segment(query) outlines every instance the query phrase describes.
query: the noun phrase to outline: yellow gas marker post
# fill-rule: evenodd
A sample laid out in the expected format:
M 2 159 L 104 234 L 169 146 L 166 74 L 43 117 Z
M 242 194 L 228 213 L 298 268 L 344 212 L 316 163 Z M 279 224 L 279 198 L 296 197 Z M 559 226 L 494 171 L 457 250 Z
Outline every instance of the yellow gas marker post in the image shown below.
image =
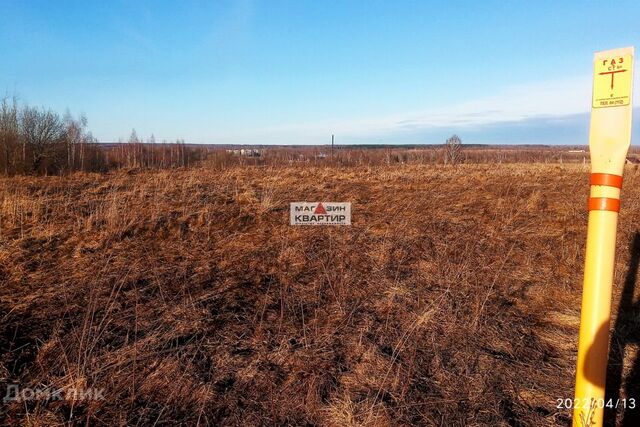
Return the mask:
M 593 93 L 589 143 L 591 160 L 591 171 L 588 228 L 577 367 L 573 419 L 573 426 L 601 426 L 603 422 L 605 387 L 608 351 L 617 221 L 620 204 L 620 192 L 623 171 L 631 135 L 633 63 L 634 48 L 630 47 L 599 52 L 594 55 Z

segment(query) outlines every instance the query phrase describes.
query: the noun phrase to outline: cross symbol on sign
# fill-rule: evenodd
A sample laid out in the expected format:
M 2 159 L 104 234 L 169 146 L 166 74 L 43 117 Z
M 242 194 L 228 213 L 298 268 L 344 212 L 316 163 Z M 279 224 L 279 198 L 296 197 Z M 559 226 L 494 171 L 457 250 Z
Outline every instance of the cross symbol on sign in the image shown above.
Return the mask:
M 610 74 L 611 76 L 611 89 L 615 88 L 614 87 L 614 75 L 617 73 L 628 71 L 625 69 L 621 70 L 604 72 L 599 73 L 599 75 L 605 75 Z

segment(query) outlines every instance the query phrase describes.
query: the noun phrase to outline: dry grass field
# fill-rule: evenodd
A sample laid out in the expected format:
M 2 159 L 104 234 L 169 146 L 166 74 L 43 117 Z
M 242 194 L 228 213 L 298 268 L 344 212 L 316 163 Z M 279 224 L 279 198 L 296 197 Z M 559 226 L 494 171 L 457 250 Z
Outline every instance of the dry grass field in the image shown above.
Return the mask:
M 583 165 L 486 165 L 406 165 L 340 168 L 320 167 L 257 167 L 74 174 L 66 177 L 0 177 L 0 391 L 12 384 L 36 388 L 96 388 L 104 391 L 104 399 L 0 402 L 0 424 L 21 425 L 305 425 L 309 426 L 464 425 L 568 425 L 571 413 L 557 407 L 557 399 L 572 397 L 587 215 L 588 171 Z M 633 298 L 640 244 L 640 171 L 632 166 L 626 171 L 619 228 L 614 315 L 624 306 L 615 328 L 609 377 L 614 388 L 633 395 L 639 376 L 636 355 L 640 317 Z M 288 204 L 292 201 L 352 201 L 352 227 L 289 227 Z M 633 412 L 623 422 L 632 423 Z

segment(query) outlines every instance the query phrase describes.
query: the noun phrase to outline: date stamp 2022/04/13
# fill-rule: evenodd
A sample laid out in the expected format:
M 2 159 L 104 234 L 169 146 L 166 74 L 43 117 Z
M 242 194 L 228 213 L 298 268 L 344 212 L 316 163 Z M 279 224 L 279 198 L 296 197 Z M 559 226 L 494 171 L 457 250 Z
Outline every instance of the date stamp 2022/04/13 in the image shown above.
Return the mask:
M 556 407 L 560 409 L 588 409 L 596 407 L 600 408 L 623 409 L 636 409 L 637 403 L 635 398 L 602 399 L 590 399 L 586 398 L 582 399 L 578 398 L 560 398 L 555 399 Z

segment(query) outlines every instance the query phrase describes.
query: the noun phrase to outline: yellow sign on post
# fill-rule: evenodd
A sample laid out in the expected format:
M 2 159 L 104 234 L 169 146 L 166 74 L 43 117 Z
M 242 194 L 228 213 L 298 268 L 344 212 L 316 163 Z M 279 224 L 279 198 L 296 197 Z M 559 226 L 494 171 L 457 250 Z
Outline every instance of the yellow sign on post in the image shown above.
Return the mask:
M 631 97 L 632 78 L 633 56 L 630 54 L 603 58 L 594 61 L 593 107 L 598 108 L 629 105 Z
M 617 222 L 620 205 L 620 194 L 624 166 L 631 136 L 633 61 L 634 49 L 630 47 L 595 53 L 594 60 L 593 94 L 589 142 L 591 160 L 590 195 L 588 206 L 589 213 L 578 354 L 573 419 L 573 426 L 602 426 L 604 407 L 617 405 L 605 401 L 605 385 L 607 365 Z

